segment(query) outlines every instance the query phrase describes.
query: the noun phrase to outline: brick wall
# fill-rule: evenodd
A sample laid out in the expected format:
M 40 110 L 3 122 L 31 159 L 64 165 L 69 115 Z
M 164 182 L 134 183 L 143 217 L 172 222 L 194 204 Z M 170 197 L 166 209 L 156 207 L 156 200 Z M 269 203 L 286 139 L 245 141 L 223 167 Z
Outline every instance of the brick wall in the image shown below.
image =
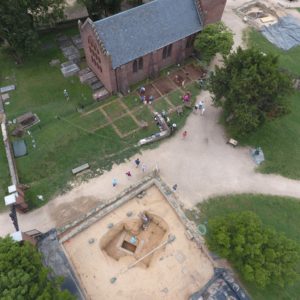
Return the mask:
M 171 44 L 172 46 L 171 55 L 163 59 L 163 48 L 157 50 L 143 57 L 143 68 L 137 72 L 133 72 L 133 61 L 130 62 L 116 69 L 116 73 L 118 90 L 125 94 L 128 92 L 130 85 L 136 83 L 145 79 L 149 77 L 153 78 L 157 76 L 160 70 L 170 65 L 175 64 L 181 63 L 183 60 L 191 55 L 193 51 L 192 47 L 186 49 L 186 45 L 188 37 Z
M 87 20 L 83 25 L 79 25 L 79 28 L 86 58 L 87 63 L 90 68 L 96 75 L 104 85 L 106 89 L 110 92 L 116 91 L 117 89 L 115 73 L 112 68 L 111 61 L 111 57 L 103 52 L 103 50 L 100 45 L 99 40 L 97 40 L 97 37 L 89 20 Z
M 221 20 L 224 9 L 226 4 L 226 0 L 196 0 L 199 1 L 202 12 L 202 15 L 204 19 L 204 25 L 205 25 L 217 22 Z

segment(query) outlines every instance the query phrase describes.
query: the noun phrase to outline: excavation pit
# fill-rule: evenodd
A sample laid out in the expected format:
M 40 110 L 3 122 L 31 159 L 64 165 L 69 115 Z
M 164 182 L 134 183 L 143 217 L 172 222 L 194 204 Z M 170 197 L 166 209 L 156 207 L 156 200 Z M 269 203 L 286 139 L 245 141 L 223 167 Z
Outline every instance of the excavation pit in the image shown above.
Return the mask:
M 131 256 L 136 260 L 140 259 L 157 247 L 163 240 L 167 238 L 169 231 L 167 223 L 163 219 L 156 215 L 146 212 L 141 212 L 140 215 L 143 214 L 149 218 L 149 222 L 144 229 L 142 218 L 127 219 L 115 226 L 102 237 L 100 241 L 100 248 L 110 257 L 117 261 L 127 256 Z M 137 266 L 149 268 L 153 255 L 149 255 L 143 259 Z
M 194 241 L 187 238 L 186 229 L 181 218 L 170 204 L 166 197 L 154 183 L 149 188 L 145 188 L 146 192 L 145 196 L 141 199 L 135 196 L 126 201 L 121 205 L 114 204 L 116 207 L 99 219 L 94 218 L 94 222 L 87 225 L 80 223 L 78 232 L 63 242 L 65 250 L 80 283 L 86 294 L 87 299 L 125 300 L 150 299 L 187 299 L 192 294 L 204 286 L 213 274 L 213 265 L 207 256 Z M 92 245 L 87 242 L 92 238 L 96 239 Z M 106 225 L 111 223 L 115 225 L 110 228 Z M 128 211 L 132 212 L 131 217 L 127 216 Z M 145 214 L 148 218 L 143 218 L 141 214 Z M 112 285 L 111 278 L 116 278 Z

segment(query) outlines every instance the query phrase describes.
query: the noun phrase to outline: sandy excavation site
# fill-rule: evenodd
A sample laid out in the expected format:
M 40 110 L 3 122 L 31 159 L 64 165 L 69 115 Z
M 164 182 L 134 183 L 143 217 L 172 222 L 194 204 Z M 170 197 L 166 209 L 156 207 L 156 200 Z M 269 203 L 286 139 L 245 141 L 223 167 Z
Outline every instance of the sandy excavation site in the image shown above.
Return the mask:
M 186 235 L 184 226 L 174 210 L 156 186 L 152 186 L 145 191 L 142 198 L 135 197 L 96 222 L 89 227 L 67 240 L 63 245 L 75 272 L 88 299 L 188 299 L 190 295 L 204 286 L 213 274 L 213 267 L 210 261 L 194 241 L 189 240 Z

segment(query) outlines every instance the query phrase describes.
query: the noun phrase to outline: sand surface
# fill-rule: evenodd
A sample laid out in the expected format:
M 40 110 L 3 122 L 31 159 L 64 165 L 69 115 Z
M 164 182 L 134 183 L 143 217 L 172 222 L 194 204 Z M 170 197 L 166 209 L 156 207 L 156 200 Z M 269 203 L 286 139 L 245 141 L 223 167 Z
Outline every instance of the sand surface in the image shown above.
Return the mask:
M 66 251 L 87 294 L 90 299 L 110 299 L 114 300 L 121 299 L 186 299 L 194 292 L 200 289 L 211 277 L 213 273 L 213 268 L 211 263 L 194 242 L 188 240 L 185 235 L 184 227 L 175 213 L 158 189 L 154 186 L 147 190 L 146 194 L 142 199 L 134 198 L 102 219 L 64 243 Z M 169 233 L 174 234 L 176 238 L 175 241 L 158 250 L 152 257 L 148 268 L 139 264 L 134 268 L 127 270 L 128 265 L 136 261 L 132 255 L 124 256 L 118 261 L 108 255 L 101 248 L 101 240 L 109 231 L 108 224 L 112 223 L 116 226 L 121 222 L 137 218 L 138 214 L 145 210 L 160 217 L 167 223 L 168 231 L 162 240 L 166 240 Z M 117 278 L 116 283 L 109 283 L 112 276 Z M 126 217 L 129 211 L 133 213 L 131 218 Z M 92 238 L 96 240 L 92 245 L 88 241 Z

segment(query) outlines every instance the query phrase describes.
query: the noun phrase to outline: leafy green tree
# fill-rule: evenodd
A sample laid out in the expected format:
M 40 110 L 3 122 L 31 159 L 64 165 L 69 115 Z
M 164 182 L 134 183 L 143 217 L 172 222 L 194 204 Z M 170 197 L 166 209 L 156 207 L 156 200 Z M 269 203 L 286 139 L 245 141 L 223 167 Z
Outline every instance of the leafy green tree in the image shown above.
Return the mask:
M 68 292 L 59 290 L 59 279 L 50 280 L 48 278 L 50 271 L 43 266 L 40 253 L 30 244 L 26 242 L 22 245 L 13 241 L 10 237 L 0 238 L 0 299 L 7 300 L 51 300 L 71 300 L 75 298 Z
M 37 29 L 41 26 L 52 25 L 63 17 L 64 0 L 6 0 L 4 1 L 0 1 L 0 36 L 9 46 L 18 61 L 20 61 L 22 57 L 32 54 L 37 47 L 38 35 Z
M 104 17 L 118 13 L 121 9 L 121 4 L 122 0 L 80 0 L 81 3 L 85 5 L 88 11 L 89 15 L 93 20 L 97 20 L 103 17 L 104 15 Z
M 195 49 L 199 51 L 202 59 L 208 64 L 214 56 L 218 53 L 225 55 L 229 54 L 233 44 L 233 35 L 231 31 L 225 26 L 223 22 L 217 22 L 219 23 L 210 24 L 205 27 L 203 31 L 198 34 L 195 40 L 194 45 Z
M 272 283 L 283 287 L 294 282 L 299 276 L 296 269 L 300 256 L 299 247 L 297 243 L 270 229 L 263 227 L 262 223 L 258 216 L 252 212 L 246 211 L 241 213 L 236 213 L 230 214 L 224 217 L 216 217 L 209 222 L 208 244 L 211 250 L 215 251 L 221 256 L 229 260 L 241 273 L 246 280 L 255 283 L 261 287 L 264 287 Z
M 292 85 L 291 80 L 288 75 L 280 71 L 278 67 L 278 58 L 272 54 L 265 54 L 255 49 L 251 49 L 243 50 L 239 47 L 236 51 L 225 58 L 223 67 L 216 67 L 215 73 L 210 77 L 209 84 L 210 91 L 213 92 L 215 104 L 224 108 L 224 116 L 232 130 L 237 135 L 245 135 L 253 131 L 257 128 L 265 121 L 267 117 L 274 117 L 279 116 L 289 111 L 289 105 L 286 96 L 292 92 Z

